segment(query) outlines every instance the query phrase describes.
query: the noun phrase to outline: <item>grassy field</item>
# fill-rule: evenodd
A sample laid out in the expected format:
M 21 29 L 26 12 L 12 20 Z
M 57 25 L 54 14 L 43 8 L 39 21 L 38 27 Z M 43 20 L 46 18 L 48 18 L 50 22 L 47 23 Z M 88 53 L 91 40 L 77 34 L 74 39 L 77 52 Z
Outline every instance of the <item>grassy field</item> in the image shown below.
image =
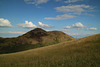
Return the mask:
M 33 49 L 25 51 L 15 53 L 7 54 L 1 54 L 0 57 L 0 67 L 100 67 L 100 34 L 96 34 L 96 35 L 89 36 L 84 38 L 73 40 L 68 42 L 64 42 L 54 45 L 52 45 L 44 47 Z

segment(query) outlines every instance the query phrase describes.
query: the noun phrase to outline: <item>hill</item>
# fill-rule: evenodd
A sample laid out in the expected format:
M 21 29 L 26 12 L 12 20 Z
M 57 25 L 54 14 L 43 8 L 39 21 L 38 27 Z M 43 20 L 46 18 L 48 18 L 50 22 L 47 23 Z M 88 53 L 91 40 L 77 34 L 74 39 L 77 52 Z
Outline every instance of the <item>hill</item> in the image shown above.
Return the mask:
M 36 29 L 30 31 L 21 36 L 14 38 L 0 38 L 0 54 L 3 53 L 10 53 L 15 52 L 22 51 L 35 48 L 40 47 L 41 47 L 54 44 L 59 43 L 65 41 L 69 41 L 74 39 L 74 38 L 60 31 L 48 31 L 48 32 L 40 28 L 36 28 Z
M 79 39 L 73 40 L 68 42 L 64 42 L 54 45 L 47 46 L 39 48 L 29 50 L 16 53 L 6 54 L 1 54 L 0 57 L 0 67 L 100 67 L 100 34 L 95 34 L 97 35 L 94 35 L 86 37 Z

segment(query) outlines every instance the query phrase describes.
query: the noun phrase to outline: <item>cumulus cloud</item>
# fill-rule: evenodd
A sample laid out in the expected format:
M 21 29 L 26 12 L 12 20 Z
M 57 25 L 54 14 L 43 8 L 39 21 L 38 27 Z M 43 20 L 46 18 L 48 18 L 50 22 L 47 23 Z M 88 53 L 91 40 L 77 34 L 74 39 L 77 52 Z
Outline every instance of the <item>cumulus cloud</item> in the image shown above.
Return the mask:
M 41 23 L 43 22 L 38 22 L 39 26 L 43 28 L 49 28 L 53 27 L 53 26 L 45 24 Z
M 80 1 L 84 1 L 82 0 L 68 0 L 63 2 L 68 3 L 72 3 Z
M 80 15 L 80 14 L 84 12 L 88 12 L 88 11 L 93 9 L 93 7 L 90 7 L 92 6 L 81 4 L 83 5 L 71 5 L 58 7 L 55 8 L 57 12 L 69 13 L 76 14 Z
M 0 18 L 0 27 L 11 27 L 13 25 L 11 25 L 9 20 L 2 18 Z
M 67 26 L 63 29 L 68 29 L 72 28 L 81 29 L 86 27 L 80 22 L 78 22 L 76 23 L 71 26 Z
M 43 19 L 52 20 L 63 20 L 73 18 L 76 16 L 65 14 L 63 15 L 58 15 L 55 17 L 46 17 Z
M 28 4 L 32 4 L 37 5 L 45 3 L 46 3 L 50 0 L 23 0 Z
M 72 28 L 85 28 L 85 26 L 80 22 L 78 22 L 74 24 L 73 23 Z
M 37 26 L 31 22 L 25 21 L 25 24 L 18 24 L 18 26 L 25 28 L 36 28 Z
M 96 30 L 98 29 L 93 27 L 91 28 L 87 28 L 87 30 Z

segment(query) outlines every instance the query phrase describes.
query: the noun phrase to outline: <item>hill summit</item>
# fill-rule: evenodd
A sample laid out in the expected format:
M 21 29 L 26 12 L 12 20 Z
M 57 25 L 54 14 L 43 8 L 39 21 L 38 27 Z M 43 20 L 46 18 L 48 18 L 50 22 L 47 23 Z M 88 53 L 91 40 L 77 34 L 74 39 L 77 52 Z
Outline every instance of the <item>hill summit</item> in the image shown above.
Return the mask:
M 59 42 L 66 41 L 74 39 L 74 38 L 60 31 L 46 31 L 40 28 L 35 28 L 35 29 L 28 32 L 21 36 L 17 37 L 18 40 L 16 41 L 20 40 L 21 42 L 25 44 L 26 41 L 29 45 L 30 44 L 48 44 L 46 43 L 50 44 L 49 43 Z M 24 39 L 24 43 L 23 40 L 23 38 Z M 27 41 L 28 41 L 29 42 L 27 42 Z M 22 40 L 22 41 L 21 41 L 21 40 Z
M 40 28 L 35 28 L 35 29 L 30 31 L 23 35 L 24 36 L 30 38 L 39 37 L 48 35 L 46 34 L 48 33 L 44 30 Z
M 40 28 L 36 28 L 18 37 L 14 38 L 0 38 L 0 46 L 1 46 L 0 50 L 1 54 L 2 52 L 7 53 L 5 52 L 9 53 L 10 52 L 14 52 L 28 49 L 35 48 L 37 47 L 50 45 L 58 43 L 65 41 L 69 41 L 74 39 L 74 38 L 60 31 L 46 31 Z

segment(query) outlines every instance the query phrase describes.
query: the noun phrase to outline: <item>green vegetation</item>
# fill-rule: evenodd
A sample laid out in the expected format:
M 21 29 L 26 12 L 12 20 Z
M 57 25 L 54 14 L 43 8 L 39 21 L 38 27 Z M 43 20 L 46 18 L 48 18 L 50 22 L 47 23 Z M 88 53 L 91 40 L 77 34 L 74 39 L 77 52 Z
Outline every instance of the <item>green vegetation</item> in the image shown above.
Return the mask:
M 94 35 L 87 37 L 79 39 L 73 40 L 68 42 L 64 42 L 54 45 L 47 46 L 39 48 L 29 50 L 15 53 L 7 54 L 1 54 L 0 57 L 0 67 L 100 67 L 100 34 L 95 34 L 97 35 Z
M 0 54 L 12 53 L 16 52 L 23 51 L 36 48 L 44 47 L 45 46 L 57 44 L 59 42 L 53 42 L 51 43 L 39 44 L 34 44 L 36 45 L 30 44 L 11 44 L 9 45 L 5 43 L 1 44 L 0 45 Z
M 6 44 L 8 45 L 3 44 L 0 49 L 0 53 L 2 54 L 11 53 L 22 51 L 30 49 L 38 48 L 44 46 L 39 44 L 34 45 L 30 44 L 12 44 L 10 45 Z

